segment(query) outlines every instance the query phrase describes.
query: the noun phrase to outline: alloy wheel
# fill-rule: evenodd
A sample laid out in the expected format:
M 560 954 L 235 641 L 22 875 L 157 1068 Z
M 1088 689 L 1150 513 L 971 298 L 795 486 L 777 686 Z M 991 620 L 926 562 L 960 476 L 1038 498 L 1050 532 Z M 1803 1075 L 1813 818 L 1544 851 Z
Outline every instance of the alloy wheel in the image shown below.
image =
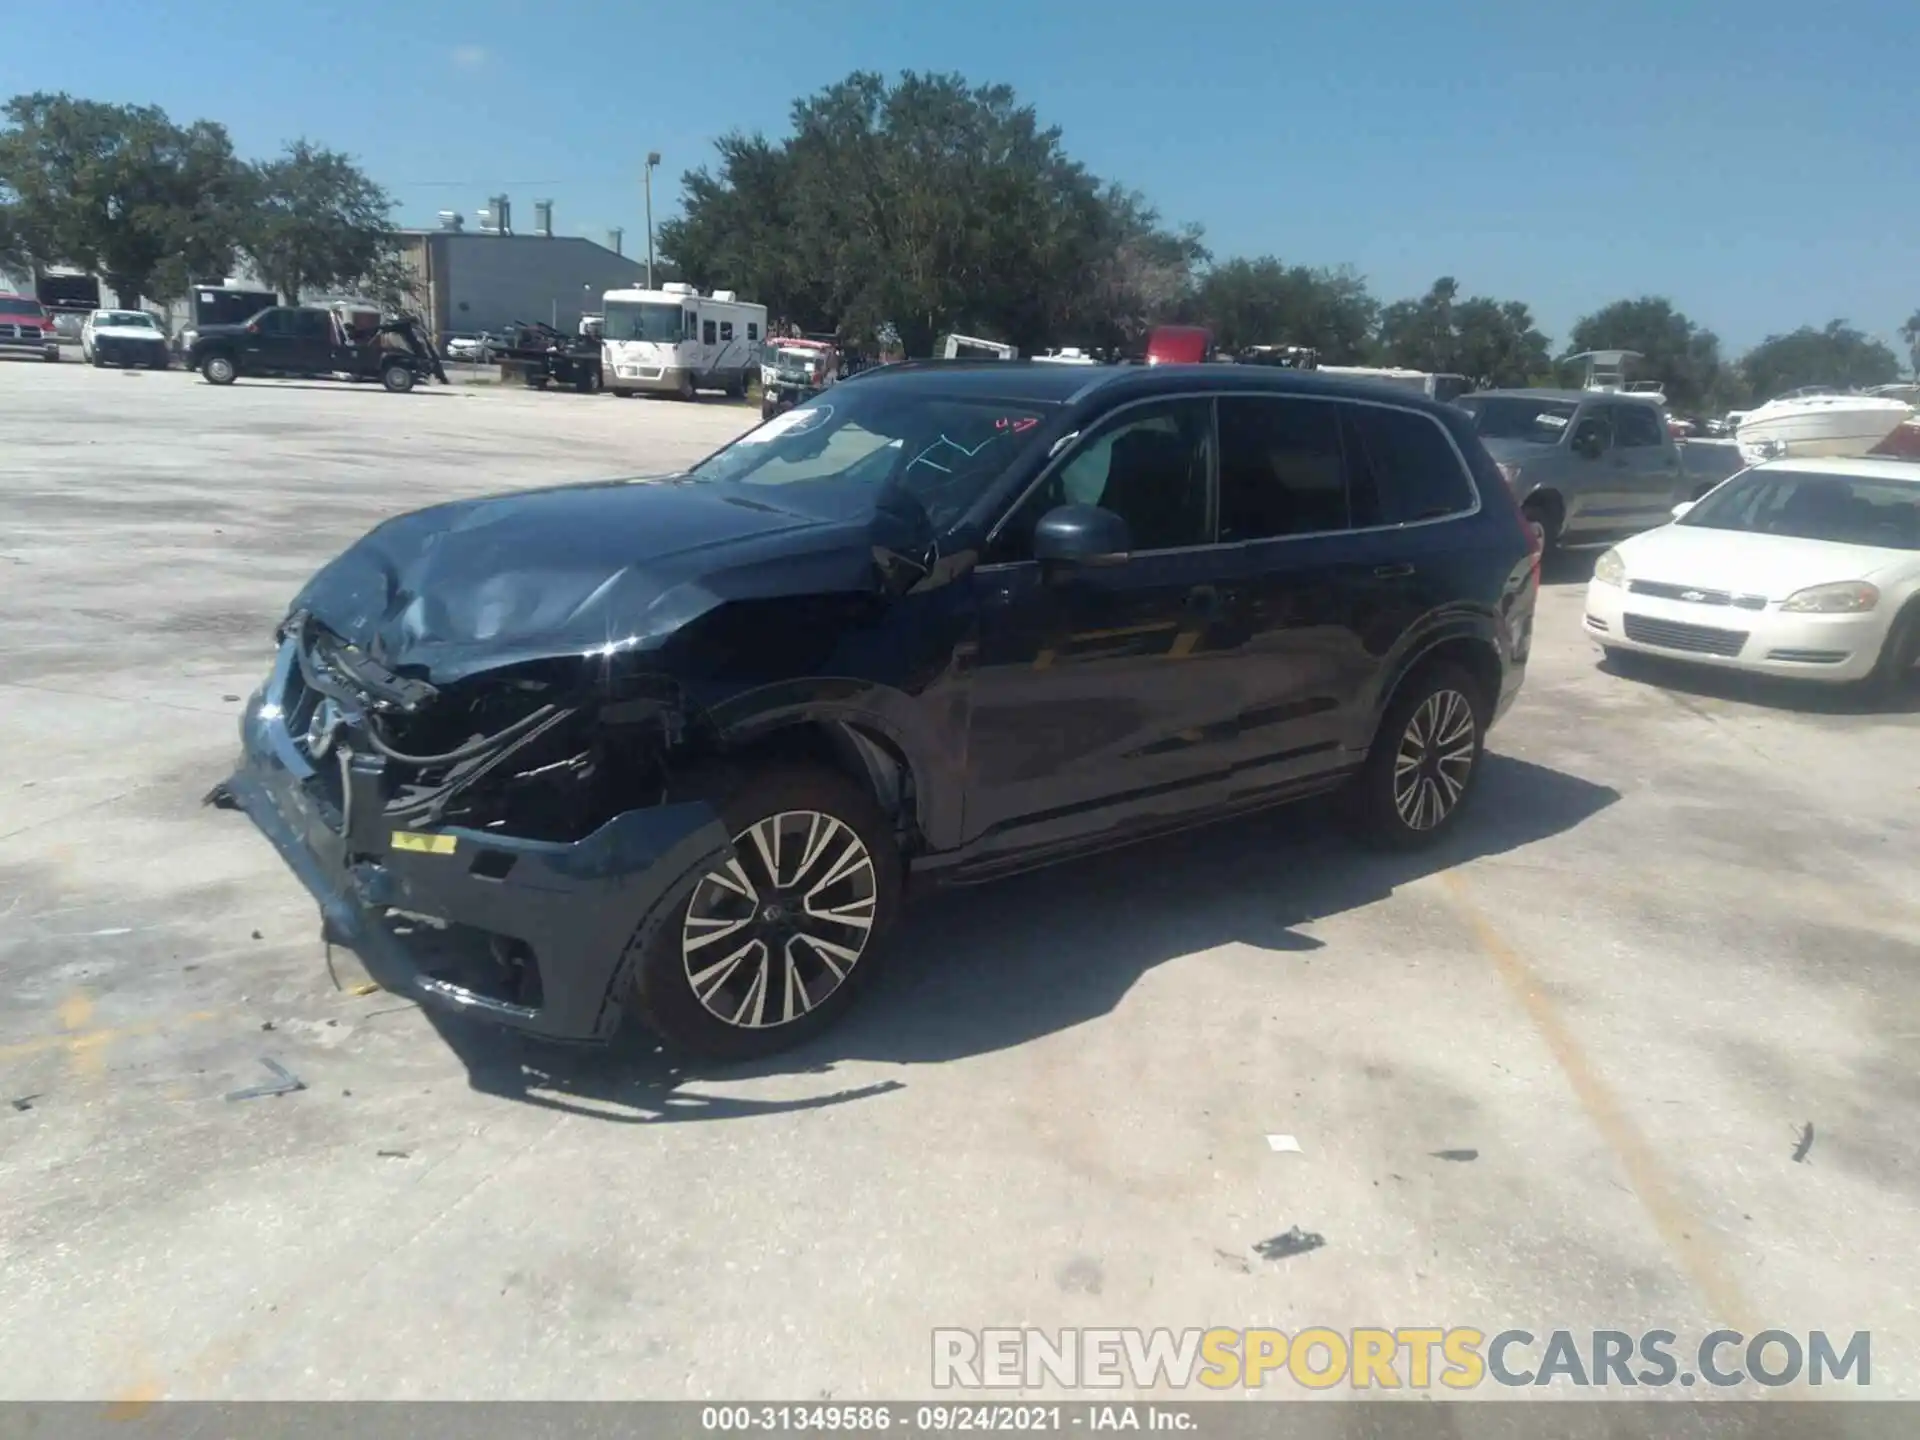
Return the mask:
M 724 1024 L 761 1030 L 791 1023 L 811 1012 L 845 983 L 865 952 L 877 913 L 878 883 L 872 856 L 858 834 L 847 824 L 819 811 L 799 810 L 764 817 L 733 838 L 737 858 L 701 877 L 688 903 L 680 946 L 687 981 L 705 1009 Z
M 1446 820 L 1465 793 L 1477 746 L 1476 720 L 1470 702 L 1459 690 L 1439 689 L 1427 697 L 1411 715 L 1396 753 L 1393 775 L 1393 801 L 1402 823 L 1417 831 L 1430 831 Z

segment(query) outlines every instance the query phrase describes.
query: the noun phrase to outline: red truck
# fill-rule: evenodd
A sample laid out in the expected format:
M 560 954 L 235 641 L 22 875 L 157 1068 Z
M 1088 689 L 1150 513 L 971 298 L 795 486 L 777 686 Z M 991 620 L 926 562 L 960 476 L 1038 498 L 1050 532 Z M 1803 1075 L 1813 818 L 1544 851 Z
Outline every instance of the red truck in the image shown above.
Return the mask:
M 1215 346 L 1210 330 L 1202 326 L 1164 325 L 1155 328 L 1149 336 L 1146 357 L 1147 365 L 1207 363 L 1215 358 Z
M 53 319 L 36 299 L 12 294 L 0 294 L 0 353 L 32 355 L 50 362 L 56 362 L 61 358 Z

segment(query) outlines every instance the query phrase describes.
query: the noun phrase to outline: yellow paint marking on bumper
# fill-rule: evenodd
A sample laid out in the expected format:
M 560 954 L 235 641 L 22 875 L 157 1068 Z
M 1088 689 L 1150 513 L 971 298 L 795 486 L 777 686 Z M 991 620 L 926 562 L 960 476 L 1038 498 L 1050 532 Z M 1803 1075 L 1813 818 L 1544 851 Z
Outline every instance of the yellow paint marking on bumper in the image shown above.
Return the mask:
M 457 851 L 457 838 L 449 834 L 431 834 L 405 831 L 392 833 L 391 848 L 395 850 L 433 854 L 450 855 Z

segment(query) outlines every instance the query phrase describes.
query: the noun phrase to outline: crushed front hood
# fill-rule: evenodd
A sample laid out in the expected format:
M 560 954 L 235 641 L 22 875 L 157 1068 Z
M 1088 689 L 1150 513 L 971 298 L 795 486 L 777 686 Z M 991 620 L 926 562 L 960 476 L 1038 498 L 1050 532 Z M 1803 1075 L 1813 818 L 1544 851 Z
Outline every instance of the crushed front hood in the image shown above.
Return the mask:
M 418 668 L 435 684 L 508 663 L 572 653 L 651 648 L 720 601 L 732 598 L 864 588 L 874 585 L 874 520 L 827 519 L 782 506 L 771 486 L 750 493 L 670 480 L 573 485 L 440 505 L 397 517 L 376 528 L 316 574 L 291 604 L 394 670 Z

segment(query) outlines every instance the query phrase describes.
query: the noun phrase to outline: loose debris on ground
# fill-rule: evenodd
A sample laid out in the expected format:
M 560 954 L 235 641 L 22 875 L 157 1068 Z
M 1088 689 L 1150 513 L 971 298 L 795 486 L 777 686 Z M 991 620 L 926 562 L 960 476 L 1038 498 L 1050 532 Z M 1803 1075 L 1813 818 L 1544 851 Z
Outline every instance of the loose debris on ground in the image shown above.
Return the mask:
M 1296 1225 L 1284 1233 L 1259 1242 L 1252 1247 L 1263 1259 L 1278 1260 L 1309 1252 L 1323 1247 L 1326 1243 L 1324 1237 L 1317 1233 L 1304 1231 Z
M 296 1092 L 306 1088 L 304 1082 L 272 1058 L 263 1056 L 260 1063 L 276 1077 L 275 1082 L 230 1092 L 225 1098 L 229 1101 L 244 1101 L 259 1098 L 268 1098 Z
M 1791 1159 L 1796 1163 L 1802 1163 L 1806 1161 L 1814 1140 L 1814 1125 L 1810 1120 L 1799 1133 Z

